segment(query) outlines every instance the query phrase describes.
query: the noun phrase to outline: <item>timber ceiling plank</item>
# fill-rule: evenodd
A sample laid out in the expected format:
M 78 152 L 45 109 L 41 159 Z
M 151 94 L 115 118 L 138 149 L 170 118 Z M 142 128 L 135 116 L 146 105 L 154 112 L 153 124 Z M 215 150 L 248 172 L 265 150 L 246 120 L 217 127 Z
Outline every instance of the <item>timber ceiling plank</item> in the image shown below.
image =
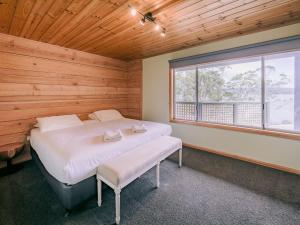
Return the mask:
M 224 12 L 220 18 L 220 14 L 212 15 L 208 16 L 205 18 L 204 14 L 201 14 L 201 21 L 194 21 L 194 22 L 184 26 L 179 29 L 175 26 L 168 28 L 168 33 L 171 37 L 167 39 L 162 39 L 156 36 L 157 38 L 156 42 L 160 44 L 161 42 L 164 46 L 166 40 L 172 43 L 173 41 L 172 37 L 177 39 L 179 36 L 181 41 L 184 35 L 188 33 L 189 35 L 194 34 L 193 30 L 199 33 L 209 33 L 213 31 L 215 25 L 218 25 L 227 21 L 234 20 L 238 25 L 240 24 L 239 19 L 240 16 L 247 15 L 255 13 L 255 14 L 265 10 L 265 8 L 270 8 L 275 6 L 277 7 L 280 2 L 278 1 L 267 0 L 265 1 L 253 1 L 248 4 L 243 4 L 242 7 L 236 7 Z M 135 42 L 136 44 L 142 41 L 146 37 L 142 36 L 137 36 L 133 39 L 122 40 L 124 41 L 128 48 L 128 43 Z M 113 51 L 114 46 L 108 49 L 102 48 L 102 51 L 106 54 L 105 50 L 109 51 Z M 143 41 L 143 45 L 149 45 L 150 40 L 147 42 Z M 118 49 L 122 51 L 121 45 L 118 41 Z M 195 38 L 201 39 L 200 35 L 196 35 Z M 197 27 L 202 27 L 201 31 L 199 32 L 199 28 L 198 30 Z M 175 34 L 182 34 L 180 36 Z M 150 35 L 149 33 L 146 35 Z M 161 46 L 158 47 L 161 48 Z
M 81 45 L 86 42 L 91 41 L 99 36 L 98 32 L 102 29 L 101 23 L 102 24 L 108 21 L 111 21 L 111 17 L 112 18 L 116 19 L 119 14 L 120 14 L 124 7 L 128 8 L 128 1 L 125 1 L 121 2 L 120 0 L 119 6 L 115 8 L 115 3 L 112 7 L 111 4 L 106 4 L 101 11 L 100 9 L 99 13 L 92 15 L 92 19 L 96 20 L 94 24 L 90 24 L 90 26 L 85 26 L 81 27 L 82 31 L 77 35 L 72 37 L 71 39 L 67 41 L 66 46 L 66 47 L 71 46 L 76 46 L 78 49 L 80 45 Z M 101 31 L 105 33 L 110 34 L 108 30 Z
M 40 1 L 40 0 L 36 2 L 29 16 L 24 25 L 20 36 L 27 38 L 29 38 L 32 34 L 41 21 L 46 12 L 47 12 L 55 0 L 50 0 Z
M 53 43 L 53 38 L 57 35 L 64 32 L 62 30 L 69 27 L 72 22 L 76 16 L 80 14 L 82 9 L 88 5 L 91 1 L 92 0 L 73 0 L 72 2 L 61 14 L 40 38 L 41 41 L 49 43 Z M 95 1 L 91 2 L 94 3 Z
M 103 1 L 99 1 L 99 3 L 90 13 L 86 18 L 80 20 L 76 25 L 69 29 L 69 32 L 64 35 L 64 36 L 57 44 L 66 46 L 65 45 L 73 41 L 73 44 L 77 42 L 76 39 L 74 43 L 75 38 L 81 35 L 84 36 L 88 33 L 92 26 L 95 26 L 95 24 L 109 14 L 114 10 L 119 7 L 121 3 L 127 0 L 122 0 L 114 2 L 112 2 L 108 0 L 104 1 L 104 0 Z
M 142 30 L 140 33 L 140 29 L 141 27 L 139 24 L 139 20 L 140 18 L 133 20 L 128 21 L 127 17 L 123 18 L 123 17 L 117 21 L 117 25 L 115 27 L 109 28 L 111 31 L 111 35 L 107 36 L 101 37 L 101 43 L 99 43 L 97 38 L 94 42 L 92 42 L 88 43 L 88 45 L 81 46 L 81 50 L 86 51 L 90 51 L 90 52 L 94 51 L 98 48 L 101 48 L 101 46 L 107 46 L 108 42 L 114 43 L 118 43 L 118 41 L 123 40 L 124 36 L 131 35 L 135 35 L 136 32 L 139 35 L 143 34 Z M 167 1 L 163 1 L 163 3 L 160 8 L 155 9 L 158 13 L 155 15 L 157 16 L 162 13 L 161 8 L 167 7 L 169 7 L 171 2 L 174 4 L 179 1 L 174 1 L 170 0 L 169 2 Z M 153 11 L 157 5 L 158 4 L 154 4 L 154 9 L 153 7 L 141 10 L 144 12 Z M 95 42 L 98 42 L 97 47 L 95 47 Z
M 54 2 L 49 9 L 45 14 L 40 22 L 30 37 L 30 39 L 36 40 L 40 40 L 41 36 L 44 34 L 66 9 L 72 2 L 72 0 L 55 0 Z
M 122 59 L 128 59 L 143 58 L 181 49 L 212 41 L 276 27 L 299 22 L 300 18 L 300 0 L 177 0 L 0 0 L 0 32 L 53 44 L 97 54 Z M 129 3 L 143 13 L 151 11 L 162 26 L 166 28 L 166 37 L 162 38 L 153 28 L 153 24 L 146 23 L 144 27 L 139 24 L 140 16 L 132 17 L 128 7 Z
M 290 10 L 287 12 L 280 12 L 280 10 L 272 8 L 270 12 L 264 12 L 262 17 L 258 20 L 256 14 L 255 16 L 251 15 L 242 17 L 240 17 L 240 24 L 238 31 L 236 28 L 237 25 L 235 21 L 230 21 L 226 23 L 216 25 L 210 29 L 215 30 L 219 32 L 207 32 L 202 34 L 202 39 L 206 41 L 203 42 L 207 42 L 219 39 L 221 34 L 223 38 L 235 36 L 252 32 L 256 30 L 263 30 L 267 29 L 271 27 L 277 27 L 284 24 L 290 24 L 289 21 L 292 23 L 296 21 L 297 23 L 300 18 L 300 10 L 299 5 L 292 4 L 286 7 Z M 168 52 L 176 46 L 181 45 L 181 49 L 183 49 L 194 45 L 199 42 L 197 39 L 193 38 L 192 33 L 190 33 L 189 38 L 183 39 L 186 41 L 182 42 L 183 38 L 179 37 L 173 40 L 171 40 L 169 44 L 166 44 L 154 49 L 149 46 L 141 50 L 144 54 L 151 55 L 156 55 L 157 50 L 156 49 L 160 49 L 160 53 L 163 51 Z M 129 58 L 131 57 L 129 54 Z
M 89 39 L 82 45 L 79 48 L 84 51 L 90 51 L 87 49 L 94 48 L 96 42 L 98 44 L 100 39 L 102 43 L 108 41 L 114 38 L 115 37 L 127 32 L 127 31 L 131 30 L 133 25 L 139 24 L 139 20 L 136 16 L 130 20 L 127 19 L 130 18 L 130 14 L 128 8 L 128 4 L 124 4 L 123 6 L 119 8 L 120 10 L 114 12 L 108 17 L 103 19 L 102 23 L 99 26 L 101 34 L 100 34 L 96 32 L 95 35 L 97 36 L 89 36 Z M 158 9 L 156 5 L 165 4 L 169 4 L 167 3 L 173 0 L 170 0 L 164 1 L 158 0 L 156 1 L 148 1 L 152 3 L 150 4 L 146 4 L 147 7 L 141 8 L 138 10 L 145 13 L 148 11 L 152 11 Z M 91 37 L 92 39 L 91 41 L 90 39 Z M 121 14 L 122 16 L 119 15 Z
M 22 30 L 26 20 L 30 13 L 35 3 L 35 0 L 19 0 L 21 1 L 17 1 L 17 3 L 16 10 L 15 10 L 12 22 L 10 26 L 9 34 L 16 35 L 14 36 L 19 36 Z
M 2 0 L 0 3 L 0 32 L 3 33 L 7 33 L 9 32 L 9 28 L 13 18 L 15 12 L 17 1 L 15 0 Z
M 77 25 L 81 20 L 86 18 L 89 14 L 93 12 L 92 10 L 97 6 L 98 6 L 99 2 L 98 0 L 94 0 L 90 1 L 82 8 L 75 13 L 74 14 L 74 15 L 70 20 L 69 22 L 62 26 L 62 28 L 57 32 L 52 37 L 49 41 L 49 43 L 56 43 L 64 37 L 73 27 L 77 26 Z
M 191 45 L 187 44 L 191 38 L 196 40 L 196 36 L 192 35 L 200 31 L 203 35 L 216 36 L 223 36 L 219 34 L 222 30 L 222 21 L 216 21 L 211 28 L 209 23 L 206 25 L 202 26 L 202 29 L 198 29 L 201 28 L 201 23 L 203 20 L 198 24 L 191 25 L 184 27 L 180 27 L 183 29 L 174 31 L 171 30 L 166 34 L 171 36 L 165 39 L 162 39 L 156 35 L 150 35 L 156 37 L 155 41 L 142 41 L 143 48 L 146 55 L 152 51 L 159 50 L 161 53 L 165 47 L 171 44 L 174 48 L 177 45 L 185 46 L 189 47 Z M 277 11 L 282 11 L 282 8 L 289 13 L 293 10 L 300 6 L 299 1 L 288 1 L 293 2 L 293 6 L 284 8 L 281 4 Z M 257 17 L 256 14 L 261 12 L 261 18 L 266 10 L 259 11 L 257 8 L 255 12 L 256 13 L 252 13 L 254 17 Z M 233 24 L 234 28 L 240 28 L 239 22 L 235 19 Z M 275 15 L 274 21 L 276 17 L 276 10 L 274 13 L 273 8 L 268 12 Z M 204 37 L 200 38 L 200 36 L 198 41 L 207 41 Z M 124 52 L 120 45 L 117 49 L 121 52 Z M 216 30 L 215 24 L 221 24 Z M 247 11 L 242 15 L 247 15 L 250 13 Z M 111 55 L 103 50 L 104 54 Z M 235 15 L 231 11 L 229 15 Z M 142 36 L 138 36 L 135 38 L 143 38 Z M 139 42 L 134 42 L 136 46 Z M 131 40 L 127 42 L 132 42 L 135 40 Z M 266 5 L 262 7 L 262 8 L 266 8 Z M 178 39 L 178 42 L 174 41 Z M 107 50 L 111 52 L 111 49 Z M 293 13 L 296 14 L 298 13 Z M 96 53 L 98 52 L 93 52 Z
M 164 39 L 161 39 L 160 36 L 155 34 L 157 33 L 150 28 L 152 27 L 146 27 L 144 33 L 141 29 L 144 27 L 139 26 L 136 24 L 134 25 L 138 27 L 137 28 L 136 31 L 142 33 L 141 35 L 135 35 L 124 37 L 126 34 L 118 38 L 117 41 L 115 38 L 114 42 L 119 44 L 118 45 L 122 44 L 120 42 L 128 41 L 130 40 L 131 41 L 127 43 L 132 43 L 132 41 L 136 42 L 138 40 L 136 39 L 145 40 L 146 35 L 147 36 L 151 36 L 150 35 L 154 37 L 159 38 L 158 40 L 164 41 Z M 204 4 L 200 5 L 201 9 L 202 10 L 197 13 L 205 12 L 209 12 L 213 7 L 218 7 L 216 8 L 223 6 L 223 5 L 224 4 L 219 1 L 211 0 L 213 1 L 206 1 Z M 167 24 L 168 36 L 171 31 L 171 35 L 172 33 L 172 27 Z M 193 12 L 191 11 L 190 11 L 185 14 L 189 15 Z M 183 25 L 185 26 L 180 26 L 180 28 L 184 28 L 185 30 L 186 24 Z M 180 21 L 174 21 L 176 25 L 177 24 L 181 22 Z M 236 0 L 232 0 L 232 2 L 238 1 Z M 96 51 L 98 50 L 94 48 L 95 52 Z M 202 22 L 204 20 L 201 20 L 201 24 Z M 103 46 L 99 46 L 98 48 L 101 47 Z

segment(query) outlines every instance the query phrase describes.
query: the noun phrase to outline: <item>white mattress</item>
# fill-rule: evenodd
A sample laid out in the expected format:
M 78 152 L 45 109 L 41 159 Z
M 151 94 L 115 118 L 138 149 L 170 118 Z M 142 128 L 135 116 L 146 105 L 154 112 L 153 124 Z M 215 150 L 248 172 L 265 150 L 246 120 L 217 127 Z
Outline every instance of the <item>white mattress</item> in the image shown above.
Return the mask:
M 105 122 L 85 122 L 84 125 L 65 129 L 41 133 L 38 128 L 31 131 L 31 136 L 30 141 L 33 148 L 34 148 L 47 171 L 60 182 L 72 185 L 77 183 L 87 178 L 96 174 L 96 169 L 101 163 L 118 156 L 132 149 L 137 146 L 161 136 L 171 134 L 171 126 L 165 124 L 143 121 L 149 131 L 142 133 L 132 133 L 131 130 L 132 125 L 139 123 L 141 121 L 123 118 L 118 120 Z M 105 130 L 113 130 L 115 129 L 120 129 L 124 135 L 123 139 L 121 141 L 113 142 L 103 142 L 103 134 Z

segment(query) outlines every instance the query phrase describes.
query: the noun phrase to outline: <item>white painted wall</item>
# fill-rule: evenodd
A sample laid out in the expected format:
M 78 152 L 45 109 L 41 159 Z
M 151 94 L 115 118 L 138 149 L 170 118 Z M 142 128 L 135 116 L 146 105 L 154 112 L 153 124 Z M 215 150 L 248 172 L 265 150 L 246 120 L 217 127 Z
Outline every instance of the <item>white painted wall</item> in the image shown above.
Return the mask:
M 173 130 L 173 135 L 182 138 L 183 142 L 194 145 L 206 147 L 241 156 L 256 160 L 262 161 L 300 170 L 300 141 L 291 140 L 261 135 L 230 131 L 226 130 L 189 125 L 177 124 L 171 123 Z M 168 75 L 169 67 L 168 60 L 188 56 L 206 53 L 219 50 L 251 44 L 281 38 L 296 35 L 300 35 L 300 23 L 292 25 L 238 37 L 214 42 L 175 52 L 161 55 L 149 58 L 143 60 L 143 119 L 160 122 L 168 123 L 169 119 L 169 90 Z

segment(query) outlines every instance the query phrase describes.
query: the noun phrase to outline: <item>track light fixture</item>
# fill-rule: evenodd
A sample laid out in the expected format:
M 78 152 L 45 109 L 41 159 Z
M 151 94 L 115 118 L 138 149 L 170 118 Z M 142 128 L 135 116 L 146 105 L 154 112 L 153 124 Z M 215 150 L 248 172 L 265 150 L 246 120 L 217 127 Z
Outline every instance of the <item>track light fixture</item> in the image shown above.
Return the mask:
M 166 29 L 156 22 L 156 16 L 155 18 L 152 14 L 152 12 L 148 12 L 145 14 L 142 13 L 137 10 L 133 6 L 129 5 L 128 5 L 130 12 L 132 16 L 136 16 L 137 13 L 142 16 L 141 21 L 140 19 L 140 23 L 143 27 L 145 25 L 146 21 L 147 21 L 154 24 L 154 30 L 159 31 L 161 36 L 164 37 L 166 36 Z
M 143 18 L 140 20 L 140 23 L 143 27 L 145 24 L 145 18 Z
M 158 31 L 160 30 L 160 25 L 158 24 L 155 25 L 155 30 Z
M 165 37 L 166 34 L 165 29 L 163 29 L 160 34 L 162 37 Z

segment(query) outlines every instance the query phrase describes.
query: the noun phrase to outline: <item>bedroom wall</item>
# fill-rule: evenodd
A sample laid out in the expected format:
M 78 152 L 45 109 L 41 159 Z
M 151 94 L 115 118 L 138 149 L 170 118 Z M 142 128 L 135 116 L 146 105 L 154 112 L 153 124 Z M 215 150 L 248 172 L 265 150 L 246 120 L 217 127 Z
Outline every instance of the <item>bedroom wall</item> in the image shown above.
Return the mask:
M 87 115 L 96 110 L 110 108 L 115 108 L 121 111 L 121 113 L 127 117 L 136 118 L 140 118 L 141 110 L 140 100 L 141 89 L 139 84 L 141 76 L 142 61 L 137 61 L 127 62 L 60 47 L 30 40 L 2 34 L 0 34 L 0 154 L 19 147 L 23 145 L 25 140 L 37 117 L 66 114 L 77 114 L 82 119 L 87 119 Z
M 173 130 L 173 135 L 182 138 L 183 142 L 203 149 L 210 149 L 214 150 L 218 153 L 223 153 L 234 156 L 246 158 L 255 161 L 277 165 L 295 170 L 300 173 L 300 142 L 293 140 L 254 134 L 211 128 L 189 125 L 171 123 Z M 168 79 L 169 67 L 168 60 L 193 55 L 211 52 L 224 49 L 286 37 L 300 34 L 300 23 L 279 28 L 223 40 L 201 45 L 200 46 L 158 56 L 149 58 L 143 60 L 143 119 L 160 122 L 169 123 L 169 83 Z

